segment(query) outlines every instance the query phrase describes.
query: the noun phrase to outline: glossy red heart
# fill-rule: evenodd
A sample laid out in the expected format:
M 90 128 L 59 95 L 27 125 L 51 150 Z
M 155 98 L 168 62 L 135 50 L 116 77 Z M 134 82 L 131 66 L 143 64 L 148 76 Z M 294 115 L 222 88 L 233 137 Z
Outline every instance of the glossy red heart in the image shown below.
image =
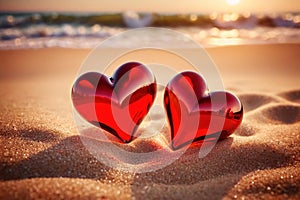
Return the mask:
M 223 139 L 227 137 L 237 129 L 241 122 L 243 117 L 243 108 L 241 103 L 237 97 L 229 92 L 221 91 L 208 93 L 208 90 L 204 78 L 200 75 L 194 72 L 186 71 L 175 76 L 168 84 L 165 89 L 164 98 L 164 104 L 168 117 L 169 122 L 171 129 L 171 145 L 173 149 L 178 149 L 191 143 L 197 141 L 203 141 L 205 137 L 214 140 Z
M 96 72 L 89 72 L 82 75 L 75 82 L 72 89 L 72 99 L 74 107 L 83 118 L 89 122 L 111 133 L 116 136 L 124 142 L 129 142 L 134 138 L 134 134 L 137 128 L 144 118 L 152 105 L 155 98 L 157 89 L 155 77 L 149 69 L 141 63 L 132 62 L 121 65 L 111 78 Z

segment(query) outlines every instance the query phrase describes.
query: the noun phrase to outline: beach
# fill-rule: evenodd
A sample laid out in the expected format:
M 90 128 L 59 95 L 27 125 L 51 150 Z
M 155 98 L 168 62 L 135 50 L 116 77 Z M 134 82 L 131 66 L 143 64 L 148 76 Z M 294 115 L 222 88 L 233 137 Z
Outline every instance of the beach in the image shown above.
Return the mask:
M 225 89 L 234 93 L 239 97 L 244 107 L 244 119 L 238 130 L 228 138 L 217 143 L 213 150 L 204 158 L 198 158 L 199 146 L 192 146 L 177 160 L 170 165 L 156 171 L 144 173 L 134 173 L 119 171 L 106 166 L 91 155 L 82 143 L 73 118 L 71 96 L 71 88 L 81 64 L 89 53 L 89 49 L 50 48 L 34 49 L 0 50 L 0 153 L 0 199 L 248 199 L 252 198 L 273 199 L 300 199 L 300 103 L 300 44 L 262 44 L 260 45 L 242 45 L 207 48 L 207 52 L 215 63 L 223 80 Z

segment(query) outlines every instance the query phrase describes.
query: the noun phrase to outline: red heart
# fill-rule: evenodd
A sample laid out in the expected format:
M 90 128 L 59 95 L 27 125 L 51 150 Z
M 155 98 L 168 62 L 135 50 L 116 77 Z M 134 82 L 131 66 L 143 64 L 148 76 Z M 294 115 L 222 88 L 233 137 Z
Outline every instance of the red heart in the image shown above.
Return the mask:
M 186 71 L 188 72 L 183 72 L 175 76 L 168 84 L 165 89 L 164 98 L 164 104 L 168 117 L 171 130 L 171 138 L 172 140 L 171 145 L 173 149 L 178 149 L 191 143 L 197 141 L 202 141 L 206 138 L 217 139 L 222 139 L 227 137 L 234 132 L 240 124 L 243 117 L 243 108 L 238 98 L 234 95 L 228 92 L 221 91 L 208 93 L 207 87 L 204 78 L 195 72 Z
M 152 105 L 156 95 L 156 91 L 157 87 L 155 78 L 148 68 L 142 64 L 135 62 L 131 62 L 121 65 L 111 78 L 96 72 L 89 72 L 82 75 L 75 82 L 72 89 L 72 98 L 74 106 L 80 115 L 89 122 L 113 134 L 119 138 L 124 142 L 129 142 L 133 139 L 135 131 L 146 115 Z

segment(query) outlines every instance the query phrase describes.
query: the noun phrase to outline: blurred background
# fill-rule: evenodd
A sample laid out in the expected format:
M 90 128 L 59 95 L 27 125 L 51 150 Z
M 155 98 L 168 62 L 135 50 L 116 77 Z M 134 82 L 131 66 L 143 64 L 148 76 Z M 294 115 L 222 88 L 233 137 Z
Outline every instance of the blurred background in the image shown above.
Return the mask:
M 151 27 L 164 27 L 179 31 L 191 37 L 205 47 L 230 45 L 276 43 L 300 43 L 300 0 L 268 0 L 264 1 L 252 0 L 188 0 L 184 1 L 174 0 L 149 1 L 131 0 L 92 0 L 87 2 L 76 0 L 70 1 L 48 0 L 39 1 L 33 0 L 12 0 L 8 1 L 0 0 L 0 49 L 7 49 L 35 48 L 54 47 L 77 48 L 93 48 L 101 41 L 113 35 L 132 28 Z

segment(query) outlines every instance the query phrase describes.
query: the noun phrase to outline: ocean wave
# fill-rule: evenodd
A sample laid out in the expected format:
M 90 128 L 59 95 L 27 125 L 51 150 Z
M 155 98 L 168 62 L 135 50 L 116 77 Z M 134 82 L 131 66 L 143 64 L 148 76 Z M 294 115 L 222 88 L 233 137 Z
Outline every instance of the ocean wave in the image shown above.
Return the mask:
M 240 13 L 221 13 L 223 14 L 213 13 L 208 15 L 188 14 L 169 14 L 147 13 L 139 13 L 131 11 L 127 11 L 123 13 L 99 14 L 82 14 L 52 13 L 0 13 L 0 28 L 24 27 L 35 24 L 54 25 L 72 24 L 73 25 L 85 25 L 89 26 L 97 24 L 105 26 L 118 27 L 125 27 L 132 28 L 152 26 L 176 27 L 181 26 L 212 27 L 216 27 L 228 29 L 233 28 L 260 26 L 275 27 L 283 27 L 300 28 L 300 13 L 263 14 Z
M 164 27 L 179 31 L 189 36 L 201 44 L 207 46 L 214 46 L 236 44 L 261 43 L 283 43 L 285 42 L 300 43 L 300 14 L 296 13 L 269 14 L 231 13 L 224 13 L 222 14 L 214 13 L 207 15 L 185 14 L 173 14 L 139 13 L 128 11 L 123 13 L 89 14 L 46 13 L 0 13 L 0 48 L 29 48 L 52 47 L 57 46 L 61 47 L 80 48 L 93 48 L 98 43 L 109 37 L 132 28 L 151 27 Z

